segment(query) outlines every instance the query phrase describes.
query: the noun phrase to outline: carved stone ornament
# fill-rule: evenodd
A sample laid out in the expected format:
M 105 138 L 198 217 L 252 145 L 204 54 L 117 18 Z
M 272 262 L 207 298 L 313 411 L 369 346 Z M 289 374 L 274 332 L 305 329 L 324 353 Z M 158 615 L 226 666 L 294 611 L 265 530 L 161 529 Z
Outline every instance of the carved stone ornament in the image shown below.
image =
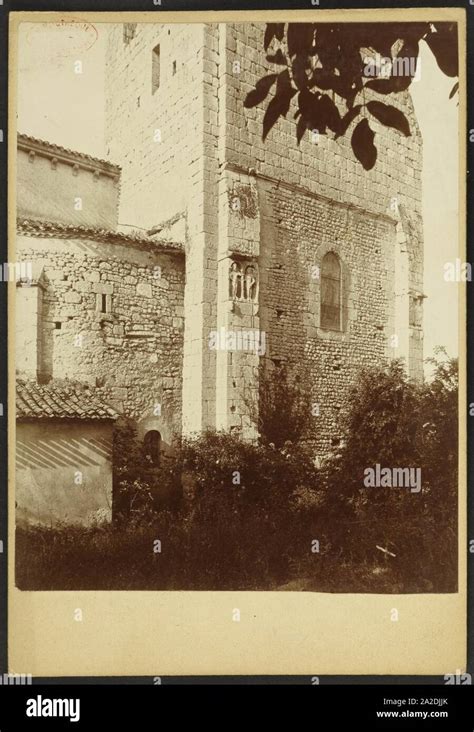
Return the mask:
M 253 262 L 240 262 L 233 260 L 230 265 L 229 274 L 229 296 L 233 301 L 242 302 L 258 302 L 258 290 L 259 286 L 258 265 Z

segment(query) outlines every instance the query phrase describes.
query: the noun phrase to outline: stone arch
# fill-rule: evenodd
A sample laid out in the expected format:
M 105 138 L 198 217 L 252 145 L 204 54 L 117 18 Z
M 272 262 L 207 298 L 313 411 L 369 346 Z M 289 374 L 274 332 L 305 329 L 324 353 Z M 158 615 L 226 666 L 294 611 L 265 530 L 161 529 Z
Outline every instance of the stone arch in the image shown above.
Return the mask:
M 315 261 L 318 275 L 317 277 L 312 276 L 310 290 L 311 304 L 310 308 L 315 320 L 319 335 L 326 335 L 340 338 L 345 336 L 349 332 L 351 323 L 355 315 L 352 300 L 353 283 L 349 267 L 343 250 L 343 246 L 337 242 L 329 242 L 319 246 L 317 250 Z M 332 330 L 321 328 L 321 276 L 323 260 L 326 256 L 332 253 L 337 257 L 341 268 L 341 326 L 340 330 Z
M 162 416 L 157 417 L 153 415 L 146 416 L 137 423 L 137 438 L 144 444 L 146 435 L 151 432 L 158 432 L 160 436 L 160 447 L 161 455 L 168 455 L 172 453 L 173 434 L 166 421 Z
M 161 464 L 162 442 L 161 433 L 157 430 L 149 430 L 144 434 L 143 442 L 145 454 L 150 460 L 153 466 L 157 467 Z

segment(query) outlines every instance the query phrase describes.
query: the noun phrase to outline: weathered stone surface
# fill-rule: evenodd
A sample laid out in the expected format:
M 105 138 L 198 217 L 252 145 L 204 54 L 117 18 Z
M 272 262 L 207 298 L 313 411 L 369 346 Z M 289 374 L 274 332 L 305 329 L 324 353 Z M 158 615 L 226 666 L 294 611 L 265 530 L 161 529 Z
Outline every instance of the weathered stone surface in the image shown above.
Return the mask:
M 152 288 L 151 284 L 145 283 L 139 283 L 136 287 L 136 291 L 138 296 L 141 296 L 147 298 L 151 298 L 152 296 Z
M 216 426 L 251 434 L 244 394 L 256 388 L 260 362 L 296 365 L 305 376 L 308 402 L 319 404 L 314 440 L 317 453 L 326 453 L 338 435 L 339 413 L 357 371 L 392 357 L 405 356 L 412 376 L 422 374 L 423 236 L 421 222 L 421 140 L 409 94 L 398 94 L 389 102 L 403 108 L 413 129 L 410 138 L 382 125 L 377 134 L 378 161 L 369 173 L 354 159 L 349 133 L 337 141 L 321 134 L 315 143 L 308 131 L 297 146 L 294 116 L 297 97 L 263 142 L 261 125 L 269 99 L 251 110 L 244 107 L 245 96 L 263 76 L 274 71 L 263 48 L 264 24 L 138 24 L 132 37 L 124 44 L 122 24 L 112 25 L 107 53 L 106 86 L 107 143 L 111 160 L 122 167 L 119 221 L 142 230 L 168 230 L 179 223 L 185 239 L 186 260 L 105 243 L 24 239 L 21 257 L 43 263 L 49 283 L 42 297 L 44 323 L 61 322 L 61 329 L 44 329 L 42 343 L 35 347 L 43 368 L 56 375 L 96 382 L 132 416 L 143 421 L 156 400 L 163 402 L 163 421 L 177 431 L 190 432 Z M 336 254 L 341 268 L 342 315 L 340 329 L 322 328 L 320 271 L 325 254 Z M 257 332 L 265 334 L 265 352 L 211 350 L 209 334 L 222 328 L 232 333 Z M 150 89 L 150 50 L 161 44 L 162 78 L 154 95 Z M 241 279 L 229 281 L 232 262 Z M 167 73 L 175 60 L 176 74 Z
M 80 294 L 77 292 L 67 292 L 64 297 L 65 302 L 68 303 L 80 304 L 82 302 L 82 298 Z
M 111 398 L 121 403 L 123 414 L 140 422 L 151 414 L 156 400 L 161 398 L 158 386 L 160 377 L 167 377 L 167 393 L 163 395 L 162 430 L 168 436 L 181 430 L 181 408 L 183 336 L 182 319 L 177 313 L 183 311 L 184 282 L 184 263 L 182 257 L 146 253 L 132 248 L 88 241 L 85 248 L 81 242 L 59 239 L 37 240 L 31 237 L 19 237 L 18 248 L 21 258 L 27 261 L 43 262 L 46 286 L 41 292 L 42 316 L 35 319 L 39 342 L 35 357 L 43 376 L 80 381 L 100 386 L 105 399 Z M 168 282 L 168 289 L 156 289 L 152 299 L 137 293 L 137 284 L 141 291 L 151 292 L 154 282 L 154 272 L 157 265 L 161 266 L 162 278 Z M 68 292 L 57 286 L 61 280 L 49 278 L 49 271 L 62 272 L 72 287 Z M 29 305 L 19 325 L 18 342 L 27 320 L 32 318 L 33 308 Z M 149 359 L 151 352 L 159 355 L 160 371 L 152 368 Z M 104 256 L 114 257 L 114 267 L 103 269 Z M 101 312 L 102 296 L 109 298 L 110 312 Z M 134 327 L 146 337 L 124 338 Z M 25 288 L 35 295 L 39 288 Z M 20 359 L 18 367 L 21 374 L 24 359 Z M 118 275 L 118 282 L 109 279 Z

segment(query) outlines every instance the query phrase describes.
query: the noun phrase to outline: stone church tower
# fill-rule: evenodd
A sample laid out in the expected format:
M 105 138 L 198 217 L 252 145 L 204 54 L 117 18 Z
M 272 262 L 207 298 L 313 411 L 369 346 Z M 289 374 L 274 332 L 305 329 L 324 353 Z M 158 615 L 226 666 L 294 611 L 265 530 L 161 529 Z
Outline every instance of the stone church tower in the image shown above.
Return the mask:
M 373 170 L 366 172 L 354 157 L 348 136 L 336 141 L 323 135 L 315 142 L 308 132 L 298 147 L 294 120 L 295 102 L 262 143 L 262 121 L 267 102 L 253 109 L 244 109 L 244 99 L 260 78 L 273 71 L 263 51 L 264 24 L 128 24 L 111 26 L 107 57 L 106 103 L 108 158 L 121 167 L 119 228 L 141 230 L 144 236 L 162 236 L 185 246 L 184 331 L 181 404 L 183 433 L 217 427 L 252 434 L 246 407 L 246 393 L 257 391 L 260 363 L 296 365 L 310 384 L 308 398 L 318 405 L 315 427 L 321 453 L 337 443 L 338 415 L 349 386 L 359 368 L 402 356 L 412 377 L 422 378 L 423 244 L 421 210 L 421 138 L 409 94 L 398 95 L 390 102 L 404 109 L 412 131 L 410 138 L 380 125 L 376 128 L 379 158 Z M 147 366 L 159 373 L 160 364 Z

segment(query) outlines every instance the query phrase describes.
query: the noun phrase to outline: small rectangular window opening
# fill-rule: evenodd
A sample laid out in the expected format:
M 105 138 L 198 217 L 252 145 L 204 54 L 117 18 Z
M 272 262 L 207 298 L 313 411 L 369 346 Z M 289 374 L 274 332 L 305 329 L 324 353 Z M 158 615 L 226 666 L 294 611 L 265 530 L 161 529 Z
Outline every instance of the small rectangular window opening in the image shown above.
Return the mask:
M 152 50 L 152 95 L 159 89 L 160 83 L 160 46 L 159 44 Z

